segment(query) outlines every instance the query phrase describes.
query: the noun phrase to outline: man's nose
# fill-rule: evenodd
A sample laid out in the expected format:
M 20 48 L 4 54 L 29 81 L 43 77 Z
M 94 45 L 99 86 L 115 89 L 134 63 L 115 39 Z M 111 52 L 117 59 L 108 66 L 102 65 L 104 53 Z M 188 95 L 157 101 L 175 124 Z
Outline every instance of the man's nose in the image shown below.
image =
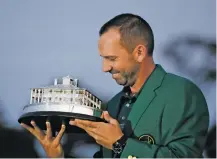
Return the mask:
M 109 63 L 105 61 L 103 61 L 103 72 L 107 72 L 111 71 L 112 68 L 110 64 L 109 66 Z

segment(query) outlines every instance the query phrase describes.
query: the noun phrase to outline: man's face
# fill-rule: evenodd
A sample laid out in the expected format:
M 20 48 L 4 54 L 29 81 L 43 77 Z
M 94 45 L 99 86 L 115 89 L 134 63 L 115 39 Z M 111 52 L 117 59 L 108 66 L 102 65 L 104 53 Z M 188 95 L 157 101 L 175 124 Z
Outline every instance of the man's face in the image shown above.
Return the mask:
M 132 86 L 135 82 L 138 70 L 139 70 L 139 63 L 137 63 L 133 55 L 133 53 L 129 53 L 120 43 L 120 35 L 117 29 L 110 29 L 101 36 L 99 40 L 99 48 L 100 56 L 102 57 L 103 61 L 103 71 L 105 72 L 109 72 L 112 74 L 113 80 L 114 78 L 119 85 L 128 86 Z

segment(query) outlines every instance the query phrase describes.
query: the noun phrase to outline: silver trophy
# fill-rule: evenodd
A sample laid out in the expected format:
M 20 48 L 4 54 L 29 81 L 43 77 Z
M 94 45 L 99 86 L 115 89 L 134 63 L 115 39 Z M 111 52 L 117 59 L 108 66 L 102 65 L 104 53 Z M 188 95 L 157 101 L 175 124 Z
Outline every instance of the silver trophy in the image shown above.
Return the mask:
M 34 120 L 39 127 L 43 130 L 46 130 L 46 121 L 50 121 L 53 131 L 59 131 L 62 124 L 66 124 L 66 132 L 71 133 L 69 132 L 80 133 L 84 133 L 85 131 L 77 127 L 69 125 L 69 121 L 72 119 L 80 119 L 93 121 L 98 122 L 106 122 L 100 118 L 102 111 L 101 109 L 102 101 L 91 93 L 87 89 L 78 87 L 78 79 L 74 79 L 68 76 L 62 78 L 61 83 L 56 82 L 59 80 L 54 79 L 54 85 L 49 86 L 45 87 L 36 88 L 32 88 L 31 91 L 30 103 L 23 108 L 22 114 L 18 120 L 19 124 L 22 122 L 31 126 L 30 121 Z

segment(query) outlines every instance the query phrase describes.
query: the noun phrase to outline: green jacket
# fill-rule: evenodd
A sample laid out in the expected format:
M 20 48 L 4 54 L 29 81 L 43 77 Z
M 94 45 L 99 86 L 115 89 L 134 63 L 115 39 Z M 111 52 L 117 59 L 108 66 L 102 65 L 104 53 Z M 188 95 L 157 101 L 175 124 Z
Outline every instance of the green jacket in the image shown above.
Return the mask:
M 133 135 L 127 139 L 127 143 L 121 155 L 121 158 L 126 158 L 130 156 L 144 158 L 164 158 L 183 157 L 187 158 L 202 157 L 203 150 L 205 145 L 209 122 L 209 116 L 207 104 L 203 94 L 197 86 L 190 81 L 186 79 L 166 72 L 160 65 L 156 65 L 156 68 L 145 83 L 136 101 L 133 106 L 128 118 L 131 123 L 131 127 L 133 131 Z M 107 109 L 111 116 L 115 118 L 117 114 L 118 106 L 122 92 L 120 92 L 108 102 Z M 103 158 L 111 158 L 111 151 L 103 147 Z

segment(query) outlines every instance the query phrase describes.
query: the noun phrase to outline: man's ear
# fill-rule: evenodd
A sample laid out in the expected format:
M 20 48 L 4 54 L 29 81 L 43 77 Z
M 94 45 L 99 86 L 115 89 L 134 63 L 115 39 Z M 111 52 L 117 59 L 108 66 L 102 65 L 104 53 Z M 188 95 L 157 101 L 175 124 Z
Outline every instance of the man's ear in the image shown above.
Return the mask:
M 134 54 L 134 58 L 138 63 L 139 61 L 139 63 L 143 61 L 147 55 L 147 50 L 145 46 L 143 45 L 139 45 L 134 49 L 133 54 Z

